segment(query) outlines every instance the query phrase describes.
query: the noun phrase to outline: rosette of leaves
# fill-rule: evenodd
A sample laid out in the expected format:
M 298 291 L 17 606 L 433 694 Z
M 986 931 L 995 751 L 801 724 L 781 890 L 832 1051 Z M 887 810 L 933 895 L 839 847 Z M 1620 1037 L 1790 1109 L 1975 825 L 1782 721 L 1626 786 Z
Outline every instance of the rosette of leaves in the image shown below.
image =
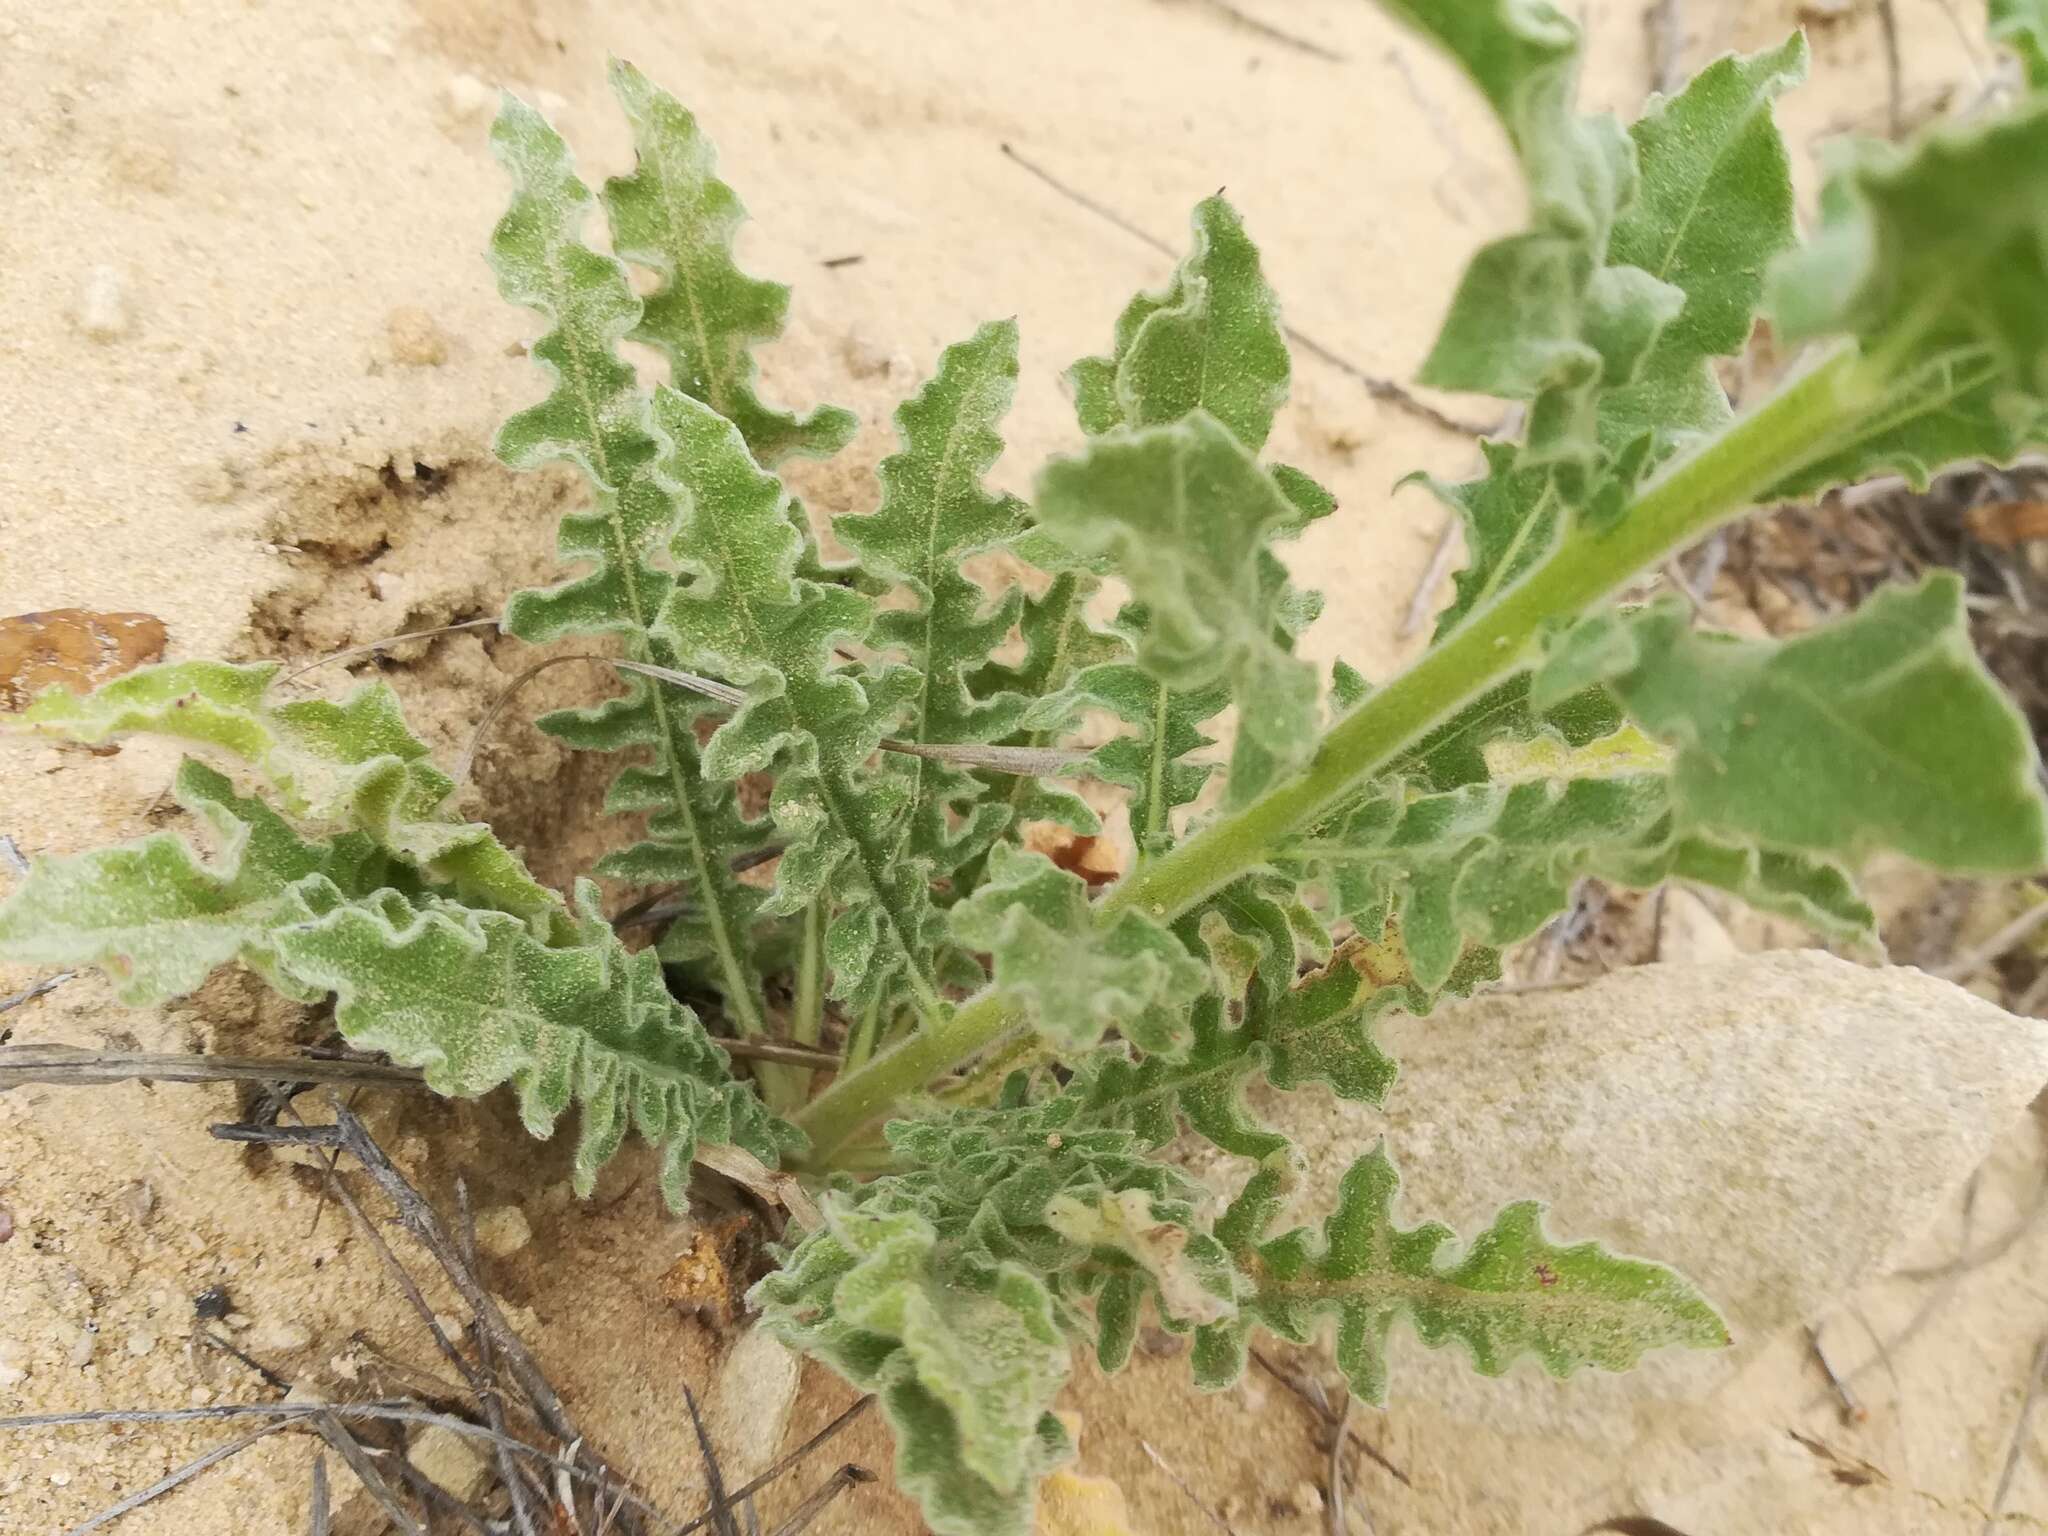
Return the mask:
M 506 624 L 528 638 L 611 634 L 637 662 L 717 680 L 714 703 L 664 680 L 548 723 L 571 743 L 645 754 L 616 779 L 611 804 L 650 820 L 610 873 L 686 886 L 693 913 L 661 954 L 697 969 L 737 1032 L 782 1028 L 767 924 L 796 927 L 789 1033 L 822 1042 L 829 989 L 848 1033 L 842 1071 L 806 1105 L 803 1077 L 762 1079 L 810 1140 L 799 1166 L 829 1180 L 824 1220 L 755 1292 L 772 1328 L 880 1396 L 898 1440 L 899 1474 L 943 1536 L 1025 1530 L 1036 1480 L 1068 1451 L 1051 1406 L 1078 1345 L 1115 1368 L 1145 1312 L 1196 1335 L 1196 1381 L 1231 1380 L 1256 1327 L 1304 1340 L 1331 1326 L 1354 1389 L 1378 1401 L 1393 1326 L 1464 1349 L 1478 1368 L 1627 1369 L 1648 1349 L 1722 1343 L 1712 1306 L 1670 1270 L 1549 1235 L 1534 1202 L 1512 1204 L 1469 1241 L 1403 1216 L 1389 1151 L 1354 1165 L 1320 1229 L 1273 1230 L 1301 1161 L 1259 1104 L 1310 1081 L 1371 1104 L 1395 1081 L 1374 1024 L 1497 979 L 1502 951 L 1565 909 L 1577 880 L 1705 883 L 1849 944 L 1874 942 L 1852 868 L 1882 850 L 1955 872 L 2036 872 L 2048 859 L 2034 745 L 1969 649 L 1956 582 L 1939 576 L 1783 642 L 1716 635 L 1673 604 L 1610 605 L 1633 579 L 1765 497 L 2048 445 L 2048 98 L 2030 93 L 1983 121 L 1841 156 L 1814 240 L 1796 247 L 1787 155 L 1770 110 L 1806 67 L 1802 43 L 1718 62 L 1628 126 L 1576 109 L 1577 30 L 1542 0 L 1389 0 L 1388 9 L 1445 49 L 1497 114 L 1528 185 L 1529 228 L 1483 247 L 1453 294 L 1423 381 L 1521 402 L 1523 423 L 1466 483 L 1428 482 L 1461 518 L 1468 559 L 1428 650 L 1393 677 L 1318 676 L 1295 651 L 1318 600 L 1292 586 L 1280 552 L 1332 499 L 1265 451 L 1290 381 L 1284 329 L 1247 231 L 1220 197 L 1197 206 L 1188 255 L 1069 376 L 1086 442 L 1039 473 L 1031 504 L 985 488 L 1018 369 L 1016 328 L 995 323 L 950 348 L 897 418 L 878 508 L 834 520 L 852 561 L 829 566 L 774 465 L 845 440 L 840 414 L 795 417 L 758 399 L 750 348 L 780 326 L 785 296 L 731 264 L 737 208 L 689 114 L 622 65 L 613 78 L 636 130 L 638 169 L 605 189 L 615 260 L 582 241 L 592 197 L 539 115 L 509 102 L 493 135 L 516 188 L 492 252 L 506 295 L 542 313 L 551 393 L 500 436 L 510 462 L 578 464 L 593 498 L 561 525 L 569 581 L 515 597 Z M 737 1083 L 700 1023 L 604 928 L 588 890 L 563 903 L 481 827 L 448 814 L 449 785 L 374 689 L 337 704 L 268 704 L 268 672 L 190 663 L 33 706 L 25 723 L 89 739 L 153 728 L 237 758 L 273 788 L 276 809 L 194 764 L 178 793 L 220 842 L 210 861 L 171 836 L 41 864 L 0 913 L 0 954 L 52 964 L 99 963 L 144 1002 L 239 958 L 295 996 L 336 995 L 343 1028 L 465 1093 L 510 1080 L 537 1129 L 582 1099 L 585 1178 L 632 1122 L 665 1144 L 664 1189 L 678 1200 L 692 1136 L 726 1137 L 768 1159 L 798 1139 Z M 1054 769 L 1126 790 L 1136 862 L 1105 892 L 1023 841 L 1027 820 L 1096 826 Z M 1716 376 L 1766 309 L 1776 334 L 1814 349 L 1778 392 L 1736 414 Z M 1190 1129 L 1250 1168 L 1222 1215 L 1157 1153 Z M 2035 72 L 2042 33 L 2032 7 L 1997 5 L 1997 32 Z M 733 785 L 756 772 L 774 781 L 766 818 L 740 817 Z M 617 348 L 623 338 L 655 346 L 669 377 L 643 384 Z M 773 883 L 742 885 L 731 861 L 774 840 Z M 1043 581 L 969 576 L 994 551 L 1036 566 Z M 1088 709 L 1114 717 L 1112 739 L 1078 745 Z M 1105 623 L 1096 600 L 1113 580 L 1129 598 Z

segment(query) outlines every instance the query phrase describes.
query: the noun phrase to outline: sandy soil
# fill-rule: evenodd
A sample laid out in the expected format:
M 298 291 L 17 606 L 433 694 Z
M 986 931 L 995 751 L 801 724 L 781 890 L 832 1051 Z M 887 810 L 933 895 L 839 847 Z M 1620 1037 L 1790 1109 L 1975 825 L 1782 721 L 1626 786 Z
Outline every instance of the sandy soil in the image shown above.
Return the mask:
M 1245 12 L 1308 43 L 1287 45 L 1204 0 L 1053 0 L 1020 13 L 912 0 L 723 6 L 688 0 L 375 0 L 293 6 L 249 0 L 0 4 L 0 158 L 13 172 L 0 244 L 0 614 L 63 606 L 155 614 L 173 655 L 311 657 L 359 641 L 493 613 L 506 590 L 541 577 L 567 481 L 505 474 L 487 455 L 493 422 L 536 393 L 525 316 L 498 302 L 479 254 L 503 194 L 483 138 L 500 84 L 541 101 L 599 174 L 620 168 L 624 137 L 602 87 L 606 51 L 630 57 L 696 107 L 755 216 L 742 245 L 749 266 L 798 285 L 789 334 L 763 358 L 771 398 L 851 405 L 867 425 L 847 454 L 793 475 L 816 513 L 871 507 L 888 414 L 946 344 L 995 314 L 1020 317 L 1025 373 L 998 479 L 1025 490 L 1032 466 L 1077 437 L 1056 373 L 1102 343 L 1129 292 L 1164 276 L 1169 260 L 1004 157 L 1003 144 L 1156 239 L 1178 244 L 1188 206 L 1221 183 L 1243 210 L 1294 326 L 1353 368 L 1304 354 L 1275 450 L 1336 490 L 1344 510 L 1305 541 L 1297 566 L 1332 598 L 1310 648 L 1383 673 L 1417 642 L 1399 628 L 1443 521 L 1423 492 L 1387 490 L 1407 470 L 1466 471 L 1473 445 L 1369 395 L 1354 375 L 1412 372 L 1467 251 L 1519 217 L 1500 145 L 1443 66 L 1353 0 L 1263 0 Z M 241 1155 L 204 1135 L 236 1102 L 228 1089 L 129 1087 L 0 1096 L 0 1412 L 231 1401 L 257 1389 L 243 1368 L 190 1346 L 195 1293 L 224 1286 L 247 1353 L 324 1391 L 431 1358 L 370 1253 L 301 1165 Z M 518 1207 L 534 1234 L 490 1275 L 591 1434 L 673 1509 L 700 1497 L 677 1384 L 718 1382 L 728 1341 L 659 1300 L 657 1278 L 687 1239 L 628 1157 L 587 1207 L 569 1200 L 559 1150 L 530 1146 L 496 1105 L 453 1108 L 413 1099 L 376 1104 L 376 1130 L 437 1196 L 465 1178 L 482 1208 Z M 1996 1479 L 2041 1314 L 2042 1238 L 2027 1235 L 1992 1262 L 1938 1282 L 1938 1303 L 1906 1343 L 1854 1379 L 1867 1419 L 1835 1426 L 1809 1353 L 1788 1346 L 1755 1400 L 1794 1429 L 1882 1470 L 1861 1481 L 1788 1439 L 1831 1484 L 1804 1531 L 1974 1531 Z M 1308 1410 L 1272 1376 L 1190 1403 L 1176 1359 L 1147 1356 L 1116 1383 L 1078 1382 L 1089 1464 L 1123 1483 L 1139 1531 L 1205 1530 L 1210 1520 L 1145 1446 L 1239 1533 L 1320 1530 L 1322 1462 Z M 1364 1465 L 1356 1478 L 1380 1532 L 1553 1532 L 1540 1445 L 1502 1482 L 1497 1453 L 1417 1410 L 1364 1425 L 1409 1482 Z M 215 1427 L 20 1436 L 0 1451 L 0 1532 L 58 1531 L 226 1436 Z M 169 753 L 141 745 L 112 755 L 6 747 L 4 829 L 38 852 L 126 837 L 160 821 Z M 309 1020 L 232 976 L 160 1015 L 123 1010 L 85 979 L 6 1016 L 14 1040 L 271 1050 L 308 1038 Z M 606 772 L 507 722 L 479 761 L 477 802 L 556 879 L 586 865 L 608 835 L 593 813 Z M 124 1521 L 123 1530 L 176 1533 L 303 1528 L 309 1449 L 282 1435 Z M 1812 4 L 1816 80 L 1786 110 L 1795 150 L 1886 116 L 1882 44 L 1870 5 Z M 383 670 L 448 757 L 521 657 L 513 645 L 463 636 L 397 652 Z M 1706 1450 L 1633 1483 L 1616 1467 L 1616 1509 L 1704 1533 L 1771 1528 L 1769 1486 L 1713 1473 Z M 1907 115 L 1974 91 L 1987 51 L 1937 0 L 1900 3 Z M 1649 78 L 1641 4 L 1590 0 L 1595 100 L 1632 109 Z M 2031 1133 L 2013 1136 L 1978 1181 L 1976 1239 L 2026 1215 L 2047 1166 Z M 1690 5 L 1685 59 L 1776 40 L 1795 19 L 1787 1 Z M 1846 1303 L 1824 1337 L 1844 1370 L 1935 1293 L 1902 1281 Z M 750 1377 L 713 1394 L 713 1421 L 740 1469 L 767 1460 L 776 1393 Z M 909 1506 L 882 1486 L 843 1501 L 830 1528 L 913 1529 Z M 2048 1523 L 2048 1490 L 2031 1444 L 2007 1506 L 2014 1529 Z M 800 1438 L 848 1401 L 838 1382 L 808 1374 L 786 1431 Z M 589 696 L 597 681 L 562 668 L 534 689 L 535 705 Z M 831 1454 L 886 1467 L 885 1436 L 868 1421 Z

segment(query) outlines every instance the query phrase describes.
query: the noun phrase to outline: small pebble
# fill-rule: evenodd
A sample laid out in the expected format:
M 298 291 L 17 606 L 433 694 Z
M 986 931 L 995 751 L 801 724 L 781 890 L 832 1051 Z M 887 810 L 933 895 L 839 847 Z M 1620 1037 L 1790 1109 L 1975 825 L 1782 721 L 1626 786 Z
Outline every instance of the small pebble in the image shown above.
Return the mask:
M 417 367 L 437 366 L 447 361 L 449 349 L 447 336 L 426 311 L 414 306 L 399 306 L 388 313 L 385 321 L 392 358 L 400 364 Z
M 67 1358 L 70 1365 L 81 1368 L 91 1364 L 95 1352 L 98 1328 L 96 1324 L 90 1323 L 80 1330 L 70 1349 Z
M 126 1341 L 126 1351 L 131 1357 L 141 1358 L 151 1353 L 156 1347 L 159 1341 L 155 1335 L 146 1331 L 138 1331 L 129 1335 Z
M 12 1211 L 4 1205 L 0 1205 L 0 1243 L 5 1243 L 13 1237 L 15 1229 L 15 1222 Z
M 130 328 L 130 307 L 126 283 L 118 269 L 110 265 L 100 264 L 89 267 L 83 275 L 76 305 L 75 318 L 79 329 L 90 339 L 103 343 L 119 339 Z
M 1324 1494 L 1318 1486 L 1305 1480 L 1296 1485 L 1292 1495 L 1292 1501 L 1297 1512 L 1305 1515 L 1316 1516 L 1323 1513 L 1325 1505 Z
M 454 117 L 465 120 L 481 117 L 492 105 L 492 92 L 482 81 L 467 73 L 457 73 L 443 85 L 442 96 L 447 108 Z
M 260 1351 L 291 1352 L 305 1348 L 312 1342 L 311 1331 L 303 1324 L 294 1320 L 269 1320 L 258 1325 L 249 1336 L 250 1349 Z
M 68 1471 L 59 1471 L 49 1473 L 49 1482 L 54 1486 L 60 1488 L 68 1486 L 72 1480 L 72 1474 Z
M 122 1210 L 135 1225 L 146 1225 L 154 1214 L 156 1199 L 153 1188 L 147 1181 L 137 1180 L 125 1185 L 117 1197 Z
M 28 1369 L 21 1361 L 19 1347 L 10 1342 L 0 1343 L 0 1389 L 11 1388 L 21 1383 L 29 1374 Z
M 197 1318 L 204 1321 L 224 1320 L 230 1316 L 232 1308 L 228 1294 L 223 1286 L 213 1285 L 198 1293 L 193 1299 L 194 1313 Z
M 525 1247 L 532 1240 L 532 1231 L 528 1219 L 520 1208 L 508 1205 L 493 1208 L 480 1213 L 475 1224 L 478 1244 L 484 1252 L 495 1258 L 505 1258 Z

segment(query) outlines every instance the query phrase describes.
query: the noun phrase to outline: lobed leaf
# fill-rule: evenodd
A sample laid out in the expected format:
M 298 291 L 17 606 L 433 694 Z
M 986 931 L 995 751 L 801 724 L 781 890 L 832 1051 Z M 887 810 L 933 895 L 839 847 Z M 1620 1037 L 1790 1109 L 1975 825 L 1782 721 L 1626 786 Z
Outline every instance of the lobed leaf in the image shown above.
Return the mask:
M 0 910 L 0 957 L 23 964 L 95 967 L 110 976 L 123 1003 L 146 1007 L 191 993 L 215 969 L 238 958 L 288 995 L 307 1002 L 318 995 L 277 965 L 276 932 L 311 917 L 317 905 L 377 888 L 390 872 L 368 837 L 348 832 L 327 843 L 308 842 L 263 802 L 236 795 L 227 777 L 189 757 L 181 765 L 172 790 L 181 806 L 210 827 L 221 845 L 213 861 L 202 860 L 182 837 L 168 832 L 74 855 L 40 858 Z
M 1142 1298 L 1151 1295 L 1168 1325 L 1184 1328 L 1229 1314 L 1236 1284 L 1220 1248 L 1194 1225 L 1195 1188 L 1182 1173 L 1144 1158 L 1128 1132 L 1076 1129 L 1072 1099 L 1040 1106 L 948 1113 L 890 1124 L 889 1142 L 903 1170 L 825 1198 L 825 1220 L 749 1295 L 771 1333 L 829 1363 L 856 1386 L 877 1393 L 897 1438 L 897 1476 L 940 1536 L 1019 1536 L 1030 1529 L 1035 1483 L 1072 1450 L 1050 1406 L 1070 1367 L 1070 1339 L 1091 1331 L 1077 1303 L 1095 1298 L 1097 1349 L 1112 1367 L 1127 1355 Z
M 619 261 L 588 248 L 580 234 L 595 199 L 575 173 L 568 147 L 536 112 L 509 97 L 493 130 L 493 148 L 514 179 L 514 200 L 492 236 L 491 257 L 504 297 L 538 311 L 551 326 L 531 350 L 555 386 L 543 402 L 511 417 L 498 432 L 497 453 L 517 470 L 565 459 L 580 467 L 594 492 L 591 508 L 569 513 L 559 526 L 558 552 L 585 572 L 551 588 L 518 592 L 508 601 L 504 627 L 527 642 L 546 643 L 567 634 L 619 633 L 633 658 L 673 668 L 677 657 L 652 630 L 675 579 L 665 555 L 686 507 L 668 463 L 672 449 L 617 342 L 667 335 L 678 304 L 697 303 L 717 366 L 696 370 L 687 352 L 673 352 L 677 374 L 730 402 L 765 432 L 776 422 L 751 395 L 752 364 L 745 347 L 781 310 L 770 285 L 748 286 L 723 254 L 740 214 L 729 190 L 709 175 L 709 151 L 686 112 L 628 66 L 614 65 L 613 82 L 633 121 L 642 164 L 635 176 L 606 190 L 619 249 L 665 274 L 653 322 Z M 601 861 L 599 872 L 648 886 L 680 881 L 692 888 L 691 918 L 663 940 L 673 961 L 707 960 L 706 973 L 742 1034 L 762 1033 L 761 976 L 750 933 L 760 897 L 731 874 L 731 859 L 762 844 L 766 828 L 743 817 L 731 786 L 704 775 L 694 730 L 706 702 L 643 677 L 630 676 L 621 695 L 589 709 L 552 712 L 538 724 L 578 750 L 640 751 L 644 759 L 619 771 L 607 797 L 608 812 L 647 817 L 645 838 Z
M 288 814 L 327 830 L 363 832 L 386 852 L 416 867 L 429 883 L 449 885 L 465 902 L 513 913 L 544 934 L 560 934 L 568 920 L 559 895 L 540 884 L 484 824 L 459 821 L 449 810 L 454 782 L 431 763 L 426 746 L 410 732 L 395 694 L 382 682 L 361 684 L 340 703 L 318 698 L 273 703 L 267 695 L 278 665 L 187 661 L 140 668 L 82 696 L 52 687 L 12 718 L 16 727 L 93 745 L 133 733 L 159 735 L 224 752 L 256 769 L 276 791 Z
M 902 447 L 879 465 L 883 501 L 875 513 L 836 518 L 834 529 L 870 573 L 901 584 L 910 606 L 885 609 L 876 616 L 868 642 L 903 655 L 919 679 L 895 736 L 914 743 L 992 743 L 1014 734 L 1028 701 L 1021 693 L 972 693 L 967 679 L 982 672 L 1019 619 L 1021 595 L 1013 586 L 994 604 L 961 570 L 962 563 L 1010 539 L 1026 527 L 1029 511 L 1019 499 L 985 490 L 980 480 L 1002 449 L 996 426 L 1012 401 L 1018 369 L 1016 325 L 1007 321 L 985 324 L 971 339 L 946 349 L 935 377 L 895 414 Z M 912 809 L 905 823 L 903 849 L 942 879 L 982 853 L 1010 821 L 1010 806 L 984 795 L 985 783 L 956 766 L 913 757 L 908 770 Z
M 792 453 L 828 457 L 846 445 L 858 425 L 851 413 L 839 407 L 821 406 L 803 419 L 765 405 L 755 392 L 754 346 L 780 336 L 790 298 L 788 287 L 746 275 L 735 264 L 731 246 L 746 213 L 734 191 L 715 175 L 715 151 L 689 111 L 630 64 L 614 58 L 610 66 L 610 81 L 633 129 L 637 165 L 632 175 L 608 180 L 603 193 L 615 250 L 623 260 L 648 268 L 659 277 L 628 337 L 661 349 L 671 365 L 671 385 L 735 423 L 758 461 L 771 467 Z
M 1204 969 L 1169 931 L 1137 912 L 1125 911 L 1108 927 L 1096 922 L 1088 904 L 1086 881 L 1042 857 L 1002 843 L 993 850 L 984 884 L 950 913 L 951 931 L 961 943 L 991 955 L 994 990 L 1023 1006 L 1035 1027 L 1064 1051 L 1081 1051 L 1098 1043 L 1106 1030 L 1116 1028 L 1148 1050 L 1171 1051 L 1184 1044 L 1185 1028 L 1178 1011 L 1204 990 Z
M 1239 736 L 1270 759 L 1272 776 L 1302 763 L 1315 740 L 1317 684 L 1311 667 L 1292 655 L 1285 584 L 1273 582 L 1259 560 L 1269 539 L 1299 527 L 1299 511 L 1238 440 L 1217 420 L 1199 409 L 1178 422 L 1100 438 L 1082 457 L 1053 462 L 1039 478 L 1038 507 L 1043 523 L 1076 551 L 1109 555 L 1144 607 L 1145 625 L 1138 641 L 1138 664 L 1169 689 L 1185 692 L 1226 684 L 1238 708 Z
M 1352 1164 L 1320 1238 L 1304 1228 L 1264 1238 L 1282 1203 L 1284 1178 L 1272 1169 L 1258 1172 L 1219 1223 L 1216 1233 L 1251 1280 L 1236 1317 L 1199 1328 L 1194 1363 L 1198 1383 L 1215 1388 L 1235 1380 L 1244 1366 L 1248 1328 L 1255 1322 L 1292 1341 L 1308 1343 L 1325 1317 L 1337 1320 L 1337 1359 L 1354 1392 L 1374 1404 L 1387 1400 L 1387 1341 L 1395 1321 L 1405 1319 L 1427 1348 L 1462 1343 L 1480 1373 L 1497 1376 L 1528 1354 L 1558 1377 L 1587 1366 L 1609 1371 L 1629 1370 L 1649 1351 L 1664 1347 L 1719 1348 L 1729 1343 L 1723 1321 L 1687 1281 L 1663 1266 L 1610 1254 L 1596 1243 L 1556 1245 L 1544 1233 L 1541 1205 L 1525 1201 L 1507 1207 L 1465 1248 L 1446 1255 L 1455 1234 L 1437 1222 L 1403 1230 L 1392 1216 L 1400 1179 L 1382 1149 Z
M 704 752 L 704 771 L 717 780 L 771 768 L 777 774 L 769 813 L 785 845 L 767 912 L 791 913 L 824 896 L 837 908 L 825 940 L 836 994 L 860 1008 L 885 995 L 904 991 L 928 1019 L 943 1011 L 935 953 L 942 932 L 924 859 L 900 855 L 911 810 L 911 782 L 899 766 L 870 764 L 892 721 L 920 685 L 917 670 L 903 665 L 871 669 L 863 679 L 832 660 L 837 642 L 866 640 L 873 617 L 871 600 L 848 588 L 798 577 L 803 542 L 789 519 L 785 489 L 753 461 L 736 427 L 688 396 L 663 387 L 656 394 L 657 418 L 675 446 L 672 469 L 691 497 L 692 513 L 673 538 L 671 554 L 682 577 L 657 623 L 656 634 L 689 668 L 725 678 L 745 690 L 746 699 L 712 737 Z
M 726 1060 L 692 1012 L 669 996 L 653 951 L 626 952 L 601 914 L 593 885 L 578 888 L 578 942 L 550 948 L 514 920 L 436 900 L 417 907 L 389 890 L 278 931 L 273 941 L 286 969 L 301 984 L 336 994 L 336 1022 L 350 1043 L 424 1069 L 430 1088 L 464 1098 L 512 1082 L 527 1129 L 545 1138 L 572 1101 L 583 1105 L 573 1183 L 586 1196 L 630 1126 L 662 1149 L 661 1187 L 672 1208 L 683 1209 L 691 1160 L 699 1141 L 735 1143 L 771 1166 L 803 1138 L 769 1113 L 749 1088 L 731 1078 Z

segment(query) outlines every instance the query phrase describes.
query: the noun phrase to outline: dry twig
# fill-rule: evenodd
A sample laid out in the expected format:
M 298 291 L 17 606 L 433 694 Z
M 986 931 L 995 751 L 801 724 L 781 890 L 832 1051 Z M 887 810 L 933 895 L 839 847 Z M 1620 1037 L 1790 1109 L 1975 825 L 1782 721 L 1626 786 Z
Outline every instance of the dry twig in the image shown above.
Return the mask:
M 2016 1472 L 2026 1437 L 2026 1433 L 2044 1373 L 2048 1371 L 2048 1338 L 2044 1338 L 2037 1347 L 2032 1360 L 2024 1393 L 1999 1481 L 1982 1528 L 1983 1536 L 1989 1536 L 1997 1524 Z

